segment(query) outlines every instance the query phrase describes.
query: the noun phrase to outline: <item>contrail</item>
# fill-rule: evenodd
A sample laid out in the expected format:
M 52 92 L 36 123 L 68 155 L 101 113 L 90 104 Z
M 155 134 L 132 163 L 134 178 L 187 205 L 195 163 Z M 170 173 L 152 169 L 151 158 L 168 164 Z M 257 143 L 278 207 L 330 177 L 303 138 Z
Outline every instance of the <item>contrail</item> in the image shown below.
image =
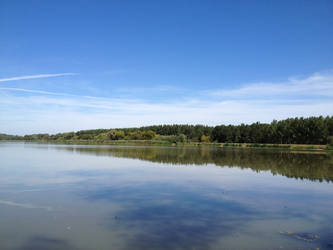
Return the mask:
M 78 97 L 90 99 L 111 100 L 110 99 L 110 98 L 103 97 L 89 96 L 84 96 L 72 94 L 57 92 L 52 92 L 40 90 L 27 89 L 19 88 L 1 87 L 0 86 L 0 90 L 17 91 L 21 92 L 34 93 L 49 95 L 58 95 L 63 96 Z
M 18 91 L 32 93 L 44 94 L 49 95 L 59 95 L 70 96 L 74 96 L 78 97 L 78 95 L 67 94 L 65 93 L 52 92 L 40 90 L 34 90 L 19 88 L 12 88 L 4 87 L 0 87 L 0 91 L 1 90 Z
M 0 78 L 0 82 L 12 81 L 19 80 L 34 79 L 45 78 L 58 77 L 63 76 L 67 76 L 78 75 L 75 73 L 61 73 L 57 74 L 44 74 L 34 75 L 22 76 L 7 78 Z

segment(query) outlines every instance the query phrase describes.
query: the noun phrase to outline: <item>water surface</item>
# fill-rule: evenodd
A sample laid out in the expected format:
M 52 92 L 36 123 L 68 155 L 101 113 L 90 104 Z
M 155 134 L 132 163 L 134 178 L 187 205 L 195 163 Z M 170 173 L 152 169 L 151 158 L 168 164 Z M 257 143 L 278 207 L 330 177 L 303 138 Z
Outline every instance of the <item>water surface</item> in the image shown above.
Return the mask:
M 333 156 L 325 153 L 243 149 L 239 150 L 203 147 L 197 148 L 89 146 L 55 145 L 16 143 L 7 143 L 0 143 L 0 249 L 20 250 L 27 249 L 41 250 L 92 249 L 254 249 L 333 249 Z

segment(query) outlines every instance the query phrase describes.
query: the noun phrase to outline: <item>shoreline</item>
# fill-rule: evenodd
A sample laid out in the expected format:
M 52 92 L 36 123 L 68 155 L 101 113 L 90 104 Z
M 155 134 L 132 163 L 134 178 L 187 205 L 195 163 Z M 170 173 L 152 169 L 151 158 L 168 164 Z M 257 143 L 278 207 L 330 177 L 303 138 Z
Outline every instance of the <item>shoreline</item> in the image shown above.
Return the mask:
M 57 141 L 39 140 L 0 140 L 0 142 L 21 142 L 30 143 L 53 144 L 76 145 L 103 145 L 136 146 L 160 146 L 183 147 L 194 147 L 207 146 L 221 148 L 229 148 L 252 149 L 268 149 L 298 151 L 333 151 L 333 146 L 325 145 L 303 144 L 274 144 L 252 143 L 232 143 L 202 142 L 198 142 L 172 143 L 167 141 L 149 140 L 126 140 L 104 141 L 75 140 L 61 140 Z

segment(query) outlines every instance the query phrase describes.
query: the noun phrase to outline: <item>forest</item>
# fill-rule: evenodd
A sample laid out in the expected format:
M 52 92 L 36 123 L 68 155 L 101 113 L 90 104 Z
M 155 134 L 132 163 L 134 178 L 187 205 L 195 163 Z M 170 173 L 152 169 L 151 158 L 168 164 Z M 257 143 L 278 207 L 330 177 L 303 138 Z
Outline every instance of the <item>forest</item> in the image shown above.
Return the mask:
M 133 128 L 100 129 L 86 130 L 82 130 L 75 132 L 70 132 L 54 134 L 35 134 L 19 136 L 0 134 L 0 140 L 15 140 L 61 142 L 72 141 L 85 141 L 101 143 L 106 143 L 110 141 L 131 140 L 152 140 L 167 141 L 171 143 L 200 142 L 207 143 L 211 142 L 226 143 L 251 143 L 274 144 L 315 144 L 319 145 L 328 144 L 333 145 L 333 116 L 326 117 L 320 116 L 319 117 L 299 118 L 290 118 L 279 121 L 275 120 L 270 123 L 260 123 L 258 122 L 250 124 L 209 126 L 201 125 L 158 125 Z

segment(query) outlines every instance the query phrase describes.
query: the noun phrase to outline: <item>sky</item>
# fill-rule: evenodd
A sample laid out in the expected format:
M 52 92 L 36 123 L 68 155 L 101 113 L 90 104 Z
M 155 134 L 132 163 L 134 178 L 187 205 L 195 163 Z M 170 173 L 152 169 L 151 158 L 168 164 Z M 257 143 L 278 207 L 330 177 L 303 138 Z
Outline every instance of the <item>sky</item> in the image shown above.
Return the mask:
M 293 117 L 325 116 L 333 114 L 333 1 L 329 0 L 303 1 L 299 0 L 207 1 L 162 0 L 118 1 L 36 1 L 0 0 L 0 133 L 16 134 L 53 133 L 101 128 L 116 128 L 163 124 L 199 124 L 210 125 L 267 122 Z

